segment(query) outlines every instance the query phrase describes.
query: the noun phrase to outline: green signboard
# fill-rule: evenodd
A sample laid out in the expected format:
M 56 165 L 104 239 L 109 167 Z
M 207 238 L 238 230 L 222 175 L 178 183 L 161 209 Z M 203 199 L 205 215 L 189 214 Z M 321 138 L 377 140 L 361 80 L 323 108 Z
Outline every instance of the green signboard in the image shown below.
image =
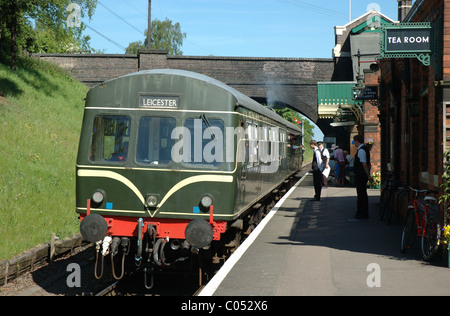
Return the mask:
M 381 26 L 380 47 L 380 54 L 379 59 L 388 58 L 417 58 L 426 66 L 430 65 L 431 54 L 433 45 L 433 37 L 431 24 L 427 22 L 421 23 L 406 23 L 386 24 Z

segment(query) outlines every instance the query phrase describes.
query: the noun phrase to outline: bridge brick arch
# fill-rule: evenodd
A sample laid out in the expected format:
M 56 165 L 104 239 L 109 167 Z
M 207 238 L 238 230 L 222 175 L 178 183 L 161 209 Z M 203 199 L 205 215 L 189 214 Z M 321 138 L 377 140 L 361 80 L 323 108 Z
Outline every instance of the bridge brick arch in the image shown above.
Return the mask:
M 261 102 L 283 104 L 298 111 L 316 123 L 318 119 L 317 90 L 317 81 L 332 81 L 334 69 L 334 59 L 290 58 L 233 57 L 199 56 L 169 56 L 166 51 L 155 50 L 143 51 L 136 55 L 97 55 L 89 54 L 85 55 L 65 54 L 40 54 L 34 56 L 56 63 L 72 73 L 74 77 L 88 85 L 93 85 L 123 75 L 141 70 L 167 68 L 180 69 L 201 73 L 221 81 L 249 96 Z

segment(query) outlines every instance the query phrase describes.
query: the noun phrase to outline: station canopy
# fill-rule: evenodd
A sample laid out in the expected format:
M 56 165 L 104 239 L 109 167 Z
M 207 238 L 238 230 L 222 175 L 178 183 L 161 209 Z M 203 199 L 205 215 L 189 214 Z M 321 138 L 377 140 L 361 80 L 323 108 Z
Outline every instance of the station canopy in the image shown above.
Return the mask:
M 356 107 L 363 103 L 359 100 L 353 100 L 353 89 L 357 82 L 350 81 L 348 82 L 335 82 L 318 82 L 318 110 L 319 118 L 324 119 L 333 119 L 338 122 L 349 121 L 353 121 L 355 118 L 354 111 Z

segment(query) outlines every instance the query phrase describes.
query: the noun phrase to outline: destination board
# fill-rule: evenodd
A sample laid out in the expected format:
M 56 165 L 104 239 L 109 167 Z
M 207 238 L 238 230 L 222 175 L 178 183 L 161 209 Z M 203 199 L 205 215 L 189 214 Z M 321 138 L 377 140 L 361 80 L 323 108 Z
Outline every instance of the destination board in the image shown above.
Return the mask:
M 172 108 L 178 108 L 179 104 L 179 97 L 174 97 L 156 96 L 144 95 L 140 95 L 139 98 L 139 106 L 142 107 L 151 107 Z

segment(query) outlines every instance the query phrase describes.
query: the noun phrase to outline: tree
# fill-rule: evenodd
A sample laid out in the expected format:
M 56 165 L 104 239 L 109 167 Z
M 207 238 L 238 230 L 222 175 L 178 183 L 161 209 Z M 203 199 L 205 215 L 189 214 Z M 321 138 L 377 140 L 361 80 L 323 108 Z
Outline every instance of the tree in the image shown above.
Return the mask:
M 71 3 L 77 4 L 79 9 L 76 13 L 82 17 L 87 16 L 92 17 L 97 4 L 97 0 L 0 0 L 0 32 L 3 45 L 0 45 L 0 58 L 9 57 L 11 61 L 11 68 L 15 71 L 17 62 L 17 54 L 19 46 L 30 52 L 65 52 L 65 49 L 74 45 L 85 46 L 90 38 L 81 36 L 85 26 L 80 24 L 80 27 L 72 27 L 67 24 L 69 13 L 67 9 Z M 6 41 L 10 44 L 5 45 Z M 7 46 L 10 46 L 9 51 Z
M 304 133 L 309 136 L 308 143 L 314 136 L 314 131 L 313 133 L 314 126 L 310 124 L 309 120 L 308 120 L 303 117 L 297 112 L 290 108 L 286 107 L 283 107 L 278 106 L 274 107 L 275 112 L 287 120 L 294 124 L 298 124 L 295 120 L 302 122 L 304 129 Z M 306 144 L 306 140 L 305 138 L 305 142 Z
M 143 42 L 141 41 L 137 41 L 130 43 L 128 47 L 126 48 L 125 53 L 128 54 L 137 54 L 140 49 L 144 49 L 146 48 Z
M 178 22 L 174 24 L 170 19 L 166 18 L 163 22 L 157 19 L 153 20 L 151 24 L 151 47 L 155 49 L 160 49 L 168 51 L 169 55 L 182 55 L 181 46 L 182 48 L 183 41 L 186 37 L 186 33 L 182 33 L 180 25 Z M 136 54 L 139 49 L 144 49 L 148 47 L 147 42 L 147 38 L 145 38 L 144 42 L 138 41 L 130 43 L 126 50 L 126 53 L 131 54 Z M 147 30 L 145 30 L 144 35 L 145 37 L 147 34 Z
M 297 125 L 301 128 L 295 120 L 296 120 L 302 123 L 304 132 L 303 139 L 305 146 L 305 160 L 309 160 L 312 156 L 312 151 L 308 143 L 313 139 L 314 135 L 313 131 L 314 127 L 310 122 L 310 121 L 303 117 L 297 112 L 290 108 L 287 107 L 277 106 L 274 107 L 275 112 L 284 118 L 292 123 Z
M 25 16 L 24 12 L 28 11 L 32 5 L 34 1 L 12 0 L 0 0 L 0 20 L 2 24 L 0 27 L 2 30 L 2 37 L 6 35 L 4 30 L 8 29 L 10 37 L 10 46 L 11 54 L 10 52 L 11 62 L 11 69 L 16 70 L 17 41 L 18 33 L 22 30 L 25 23 Z M 4 23 L 6 27 L 2 27 Z

